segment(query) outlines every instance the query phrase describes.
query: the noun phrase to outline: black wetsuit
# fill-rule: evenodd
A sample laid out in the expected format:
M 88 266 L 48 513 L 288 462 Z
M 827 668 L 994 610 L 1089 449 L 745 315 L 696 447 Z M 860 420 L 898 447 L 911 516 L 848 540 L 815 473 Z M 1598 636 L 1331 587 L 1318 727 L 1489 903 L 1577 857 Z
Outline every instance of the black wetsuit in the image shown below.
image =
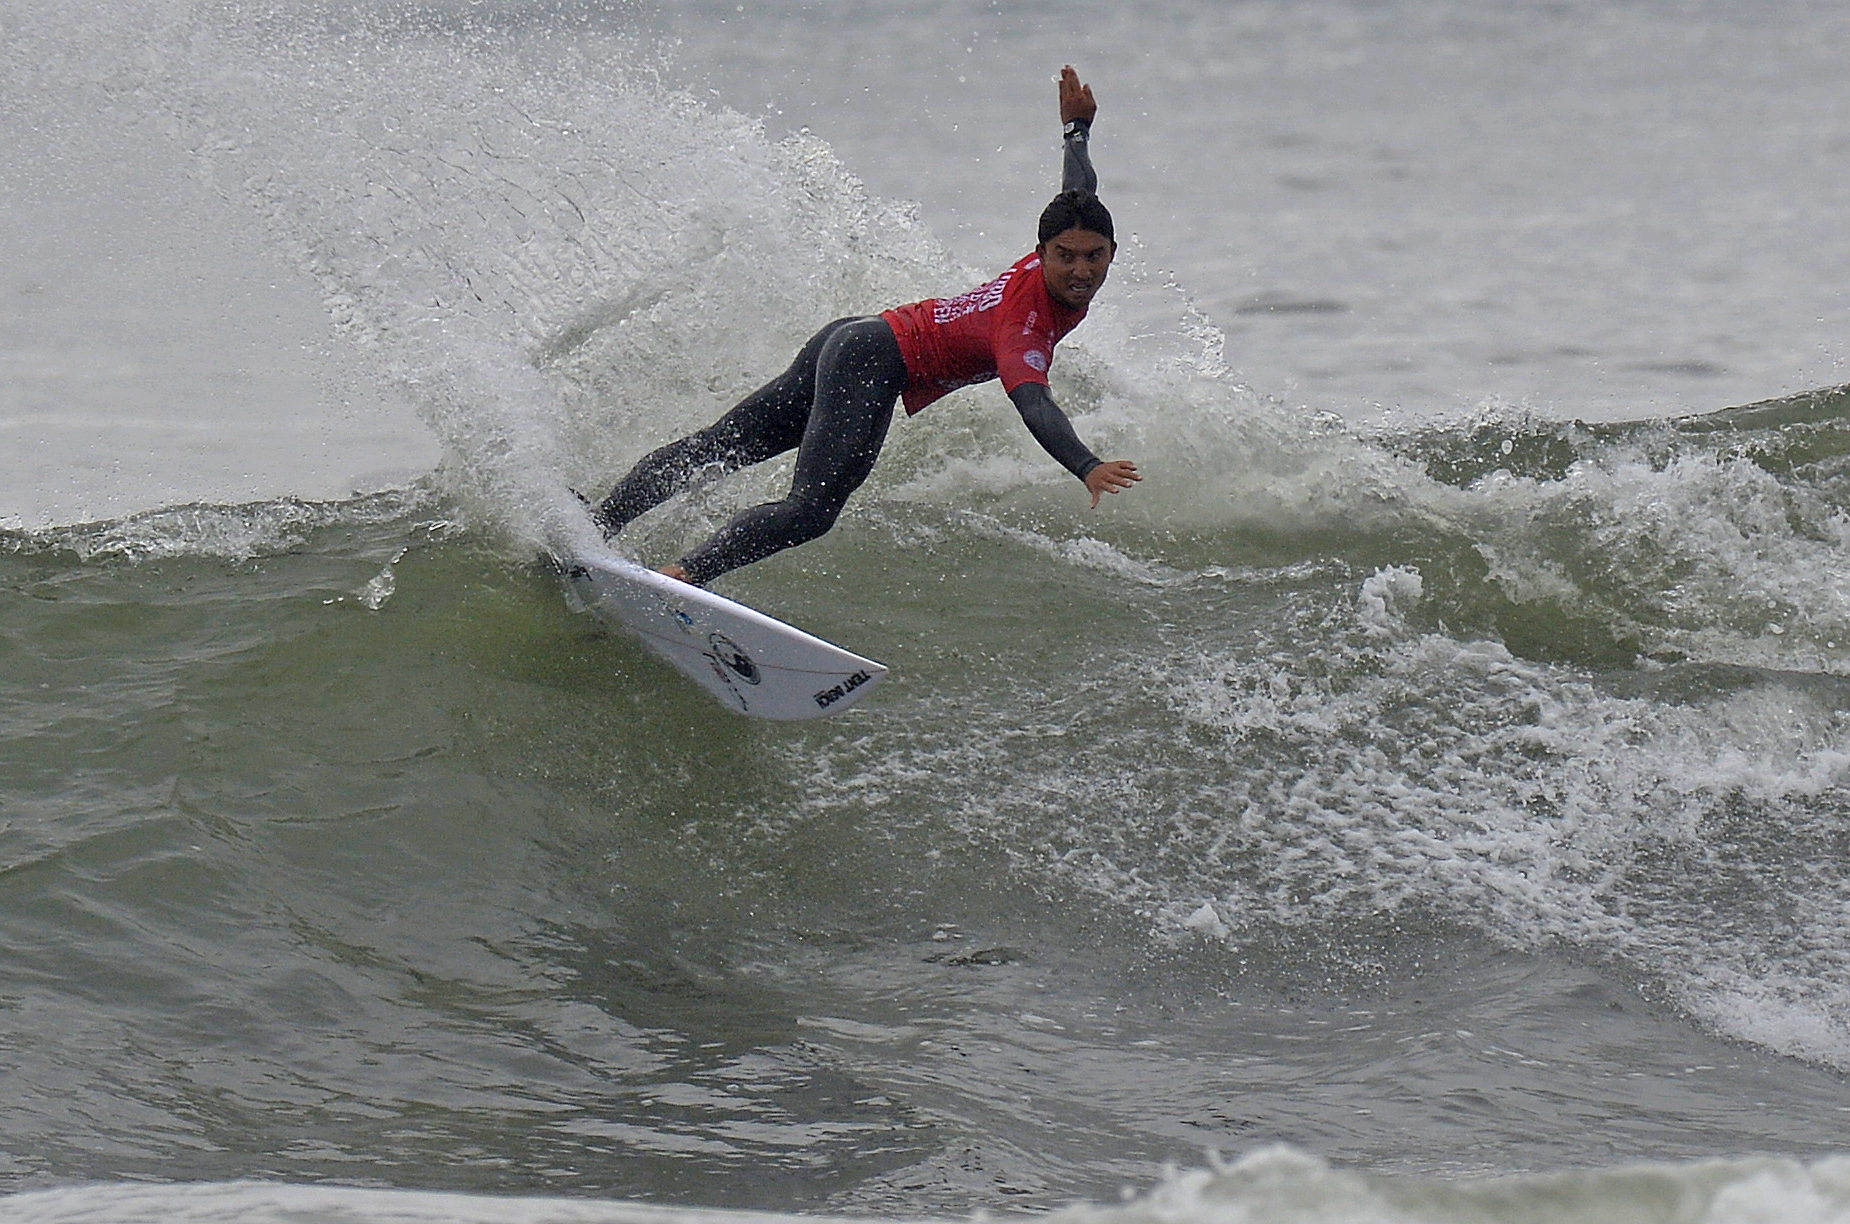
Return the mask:
M 680 561 L 689 581 L 702 586 L 717 576 L 815 538 L 830 530 L 849 496 L 866 480 L 883 444 L 896 404 L 910 377 L 890 324 L 878 316 L 836 319 L 811 336 L 786 371 L 750 395 L 712 425 L 644 456 L 593 512 L 607 537 L 687 486 L 705 468 L 731 472 L 796 448 L 798 453 L 791 491 L 785 498 L 746 510 Z M 1044 384 L 1027 382 L 1009 393 L 1035 439 L 1081 480 L 1099 461 L 1078 438 Z M 1064 140 L 1062 190 L 1096 190 L 1097 179 L 1088 155 L 1088 123 L 1069 123 Z

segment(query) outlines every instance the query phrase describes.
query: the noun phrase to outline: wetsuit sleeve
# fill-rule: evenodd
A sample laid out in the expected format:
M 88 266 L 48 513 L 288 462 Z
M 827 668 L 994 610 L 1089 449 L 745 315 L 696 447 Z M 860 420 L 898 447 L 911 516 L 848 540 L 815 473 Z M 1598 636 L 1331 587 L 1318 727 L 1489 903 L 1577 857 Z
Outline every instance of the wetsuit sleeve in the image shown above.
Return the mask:
M 1008 394 L 1034 438 L 1054 458 L 1081 480 L 1094 468 L 1102 462 L 1077 436 L 1064 412 L 1058 406 L 1046 384 L 1028 381 L 1019 385 Z
M 1081 190 L 1096 193 L 1098 179 L 1089 157 L 1089 121 L 1075 119 L 1068 123 L 1064 129 L 1061 191 Z

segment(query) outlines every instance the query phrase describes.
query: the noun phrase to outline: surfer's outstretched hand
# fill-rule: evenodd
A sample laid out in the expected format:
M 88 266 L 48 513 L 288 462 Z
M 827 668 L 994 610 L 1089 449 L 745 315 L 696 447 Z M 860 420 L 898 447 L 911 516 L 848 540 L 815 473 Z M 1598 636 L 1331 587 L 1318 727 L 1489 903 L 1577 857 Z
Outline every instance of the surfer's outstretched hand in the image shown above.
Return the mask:
M 1119 460 L 1100 463 L 1085 476 L 1086 487 L 1092 493 L 1092 507 L 1097 507 L 1103 494 L 1107 492 L 1114 494 L 1143 479 L 1132 462 Z
M 1062 70 L 1059 82 L 1059 96 L 1061 120 L 1062 124 L 1078 119 L 1090 124 L 1096 117 L 1097 106 L 1090 85 L 1082 83 L 1075 69 L 1068 64 Z

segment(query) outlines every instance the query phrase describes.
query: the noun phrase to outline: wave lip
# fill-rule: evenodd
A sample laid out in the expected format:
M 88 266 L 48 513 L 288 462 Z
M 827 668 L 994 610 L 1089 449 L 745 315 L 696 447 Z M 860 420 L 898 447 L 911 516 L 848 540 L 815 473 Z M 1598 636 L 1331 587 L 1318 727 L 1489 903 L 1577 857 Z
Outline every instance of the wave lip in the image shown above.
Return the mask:
M 454 508 L 443 508 L 431 487 L 422 483 L 348 499 L 321 502 L 286 498 L 242 504 L 205 503 L 169 506 L 110 520 L 31 530 L 0 530 L 0 552 L 21 556 L 68 554 L 83 562 L 147 561 L 178 557 L 209 557 L 238 562 L 303 547 L 317 532 L 330 528 L 365 529 L 406 525 L 424 514 L 436 515 L 422 526 L 438 534 L 451 530 Z

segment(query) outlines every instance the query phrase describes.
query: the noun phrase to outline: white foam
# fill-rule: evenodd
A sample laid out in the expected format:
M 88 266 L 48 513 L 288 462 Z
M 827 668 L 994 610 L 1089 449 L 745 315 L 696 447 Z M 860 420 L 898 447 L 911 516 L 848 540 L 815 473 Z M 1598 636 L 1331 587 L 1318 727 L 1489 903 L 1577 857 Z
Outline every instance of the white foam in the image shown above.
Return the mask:
M 1499 643 L 1418 631 L 1404 620 L 1404 596 L 1417 589 L 1410 570 L 1383 570 L 1363 581 L 1348 632 L 1304 624 L 1279 627 L 1290 648 L 1242 655 L 1177 683 L 1187 721 L 1219 732 L 1247 775 L 1203 797 L 1225 814 L 1199 829 L 1171 830 L 1168 849 L 1194 866 L 1154 886 L 1148 878 L 1133 883 L 1176 927 L 1200 934 L 1202 903 L 1231 918 L 1227 938 L 1237 942 L 1252 923 L 1324 921 L 1332 911 L 1389 912 L 1409 902 L 1487 929 L 1517 947 L 1559 940 L 1627 960 L 1658 978 L 1689 1011 L 1730 1035 L 1840 1066 L 1850 1066 L 1850 1032 L 1838 1019 L 1850 1001 L 1838 951 L 1850 937 L 1850 920 L 1837 900 L 1834 870 L 1807 871 L 1796 861 L 1833 844 L 1834 796 L 1850 779 L 1850 723 L 1829 699 L 1774 678 L 1682 704 L 1607 693 L 1569 669 L 1520 660 Z M 1757 897 L 1762 880 L 1782 898 L 1771 910 Z
M 1404 627 L 1404 610 L 1418 602 L 1424 587 L 1419 571 L 1410 567 L 1389 566 L 1379 570 L 1363 583 L 1358 599 L 1358 617 L 1365 635 L 1374 638 L 1392 637 Z
M 67 551 L 85 561 L 121 558 L 135 561 L 194 556 L 244 560 L 300 547 L 317 531 L 331 527 L 354 527 L 412 519 L 432 505 L 433 495 L 426 485 L 344 501 L 320 503 L 289 499 L 238 506 L 204 504 L 177 506 L 100 523 L 41 529 L 23 534 L 7 544 L 16 551 Z M 447 519 L 430 519 L 419 524 L 428 535 L 437 536 L 460 530 L 462 525 Z
M 1336 1166 L 1293 1147 L 1278 1145 L 1171 1174 L 1153 1188 L 1129 1193 L 1121 1204 L 1078 1204 L 1045 1215 L 1052 1224 L 1474 1224 L 1574 1224 L 1591 1219 L 1607 1224 L 1658 1224 L 1670 1220 L 1695 1224 L 1839 1224 L 1850 1219 L 1850 1156 L 1810 1161 L 1764 1158 L 1652 1164 L 1462 1181 L 1380 1175 Z M 116 1224 L 155 1219 L 177 1224 L 284 1224 L 309 1218 L 355 1224 L 791 1224 L 806 1221 L 929 1219 L 918 1216 L 851 1217 L 656 1205 L 577 1198 L 496 1196 L 346 1187 L 232 1182 L 194 1185 L 110 1185 L 75 1187 L 0 1197 L 0 1219 L 45 1224 Z

